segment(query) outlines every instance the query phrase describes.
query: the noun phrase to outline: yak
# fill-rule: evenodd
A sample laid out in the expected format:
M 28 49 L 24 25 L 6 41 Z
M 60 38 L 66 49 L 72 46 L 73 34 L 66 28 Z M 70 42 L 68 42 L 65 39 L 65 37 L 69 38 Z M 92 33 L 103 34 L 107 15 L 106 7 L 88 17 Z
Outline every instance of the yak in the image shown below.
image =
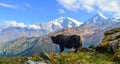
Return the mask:
M 67 49 L 71 48 L 74 48 L 76 53 L 78 49 L 78 48 L 82 47 L 82 43 L 81 38 L 79 35 L 68 35 L 58 34 L 60 35 L 52 36 L 51 38 L 53 42 L 53 43 L 58 44 L 60 48 L 60 52 L 63 52 L 64 50 L 64 48 L 69 48 Z

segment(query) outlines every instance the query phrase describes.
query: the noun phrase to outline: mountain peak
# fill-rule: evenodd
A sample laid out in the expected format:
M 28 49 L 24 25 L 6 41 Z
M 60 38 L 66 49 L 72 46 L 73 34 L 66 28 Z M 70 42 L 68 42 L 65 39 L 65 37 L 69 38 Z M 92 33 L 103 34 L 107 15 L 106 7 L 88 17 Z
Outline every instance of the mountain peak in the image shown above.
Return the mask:
M 97 15 L 105 19 L 109 19 L 105 16 L 100 12 L 99 11 Z
M 104 16 L 101 12 L 98 12 L 97 15 L 94 16 L 86 21 L 83 25 L 90 24 L 95 24 L 98 23 L 96 24 L 104 23 L 104 20 L 105 22 L 108 18 Z
M 56 25 L 60 25 L 59 26 L 61 25 L 65 27 L 65 26 L 69 28 L 72 27 L 79 26 L 83 23 L 69 17 L 62 17 L 64 16 L 60 17 L 50 22 Z

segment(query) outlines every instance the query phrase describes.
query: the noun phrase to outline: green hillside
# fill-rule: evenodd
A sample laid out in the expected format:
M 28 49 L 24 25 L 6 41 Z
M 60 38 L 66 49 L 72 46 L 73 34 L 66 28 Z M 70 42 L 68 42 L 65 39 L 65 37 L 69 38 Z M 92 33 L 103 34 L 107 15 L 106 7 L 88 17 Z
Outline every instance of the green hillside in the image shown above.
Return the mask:
M 29 57 L 0 57 L 0 64 L 5 64 L 9 63 L 14 64 L 22 64 L 27 62 L 27 60 L 30 60 L 28 59 L 35 61 L 40 61 L 45 62 L 49 64 L 118 64 L 118 63 L 113 61 L 113 58 L 111 54 L 106 54 L 108 53 L 104 54 L 91 51 L 87 51 L 85 50 L 83 51 L 79 51 L 76 53 L 75 53 L 72 51 L 68 53 L 63 53 L 55 54 L 53 53 L 49 54 L 49 56 L 51 60 L 49 61 L 43 58 L 40 54 L 31 56 Z

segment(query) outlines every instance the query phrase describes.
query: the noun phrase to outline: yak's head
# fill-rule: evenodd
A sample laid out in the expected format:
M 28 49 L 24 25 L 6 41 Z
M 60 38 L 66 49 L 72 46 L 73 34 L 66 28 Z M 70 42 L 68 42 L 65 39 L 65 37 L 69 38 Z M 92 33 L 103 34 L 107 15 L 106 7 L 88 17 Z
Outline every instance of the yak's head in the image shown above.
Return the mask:
M 53 36 L 51 38 L 53 42 L 53 43 L 57 44 L 58 42 L 57 43 L 57 38 Z

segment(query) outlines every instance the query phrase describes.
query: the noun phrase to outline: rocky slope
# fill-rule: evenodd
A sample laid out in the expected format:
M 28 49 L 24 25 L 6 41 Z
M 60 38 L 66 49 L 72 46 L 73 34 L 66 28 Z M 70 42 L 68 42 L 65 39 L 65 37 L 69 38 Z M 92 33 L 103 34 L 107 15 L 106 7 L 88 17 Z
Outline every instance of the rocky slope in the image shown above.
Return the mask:
M 101 43 L 96 46 L 96 51 L 104 53 L 112 53 L 113 55 L 114 60 L 119 61 L 120 61 L 120 26 L 119 28 L 115 28 L 107 31 L 103 34 L 105 35 Z
M 37 38 L 33 37 L 29 38 L 25 37 L 22 37 L 22 38 L 14 40 L 14 41 L 9 42 L 9 44 L 6 44 L 4 48 L 3 49 L 3 53 L 0 55 L 5 56 L 10 56 L 21 55 L 25 55 L 29 53 L 29 52 L 33 47 L 35 45 L 39 42 L 40 38 L 39 37 Z
M 42 53 L 44 51 L 48 53 L 52 52 L 56 52 L 56 48 L 54 48 L 58 46 L 54 44 L 53 44 L 50 38 L 49 38 L 45 36 L 43 37 L 23 37 L 19 39 L 17 39 L 13 41 L 9 42 L 9 44 L 6 44 L 2 49 L 0 53 L 0 56 L 26 56 L 36 54 Z
M 114 53 L 117 48 L 118 46 L 119 48 L 120 40 L 120 28 L 115 28 L 110 30 L 109 30 L 104 33 L 105 36 L 104 37 L 101 43 L 97 45 L 98 47 L 101 46 L 109 48 L 112 46 L 112 48 L 111 48 L 113 51 Z M 108 52 L 112 50 L 107 49 L 102 51 L 108 51 Z

